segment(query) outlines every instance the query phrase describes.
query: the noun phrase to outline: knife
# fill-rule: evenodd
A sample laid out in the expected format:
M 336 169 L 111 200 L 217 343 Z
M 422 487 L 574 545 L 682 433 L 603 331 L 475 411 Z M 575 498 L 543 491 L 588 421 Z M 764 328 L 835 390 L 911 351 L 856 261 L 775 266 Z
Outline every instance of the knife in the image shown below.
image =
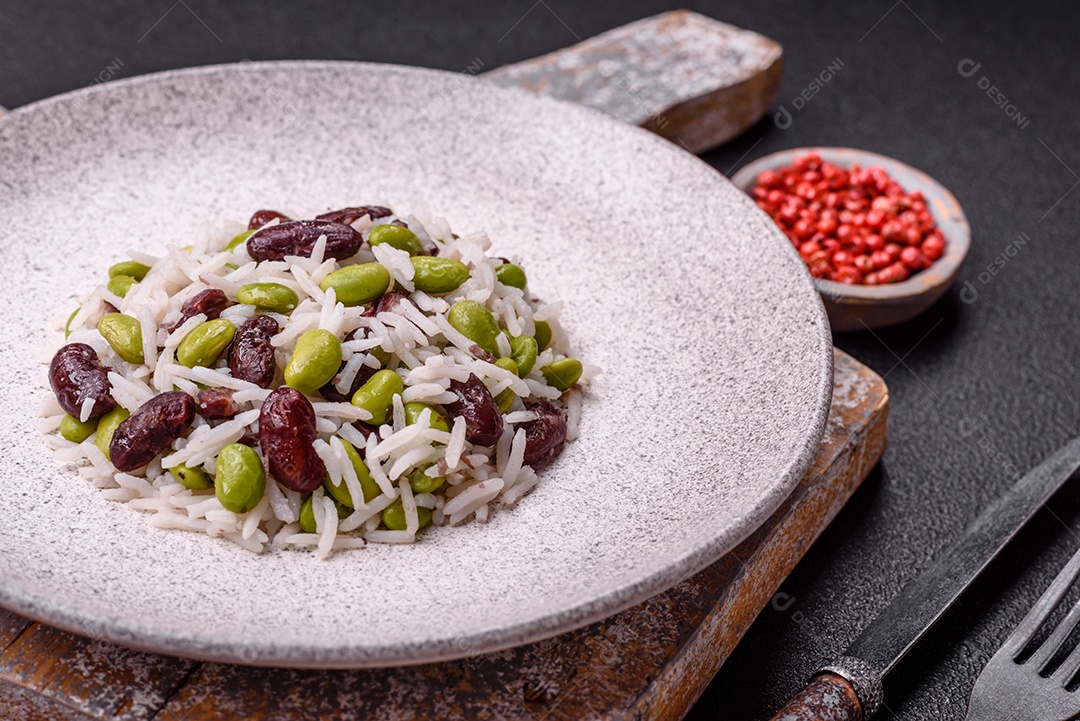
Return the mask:
M 773 721 L 856 721 L 869 718 L 883 705 L 883 680 L 1038 510 L 1080 467 L 1080 437 L 1056 451 L 983 511 L 958 540 L 938 557 L 930 568 L 905 587 L 890 604 L 835 661 L 819 669 L 804 688 L 773 717 Z

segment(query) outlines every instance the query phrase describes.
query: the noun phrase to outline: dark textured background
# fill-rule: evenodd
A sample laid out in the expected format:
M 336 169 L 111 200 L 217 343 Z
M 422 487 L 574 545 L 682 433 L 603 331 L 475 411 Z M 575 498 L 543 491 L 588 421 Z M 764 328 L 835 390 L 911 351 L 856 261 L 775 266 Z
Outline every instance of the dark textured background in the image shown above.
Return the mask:
M 959 3 L 946 8 L 920 1 L 820 2 L 760 1 L 687 3 L 693 10 L 776 38 L 786 49 L 786 75 L 780 101 L 787 104 L 837 57 L 844 67 L 799 111 L 786 131 L 766 120 L 706 159 L 728 175 L 746 160 L 782 148 L 816 144 L 854 146 L 896 157 L 930 173 L 955 192 L 971 221 L 974 245 L 960 280 L 973 283 L 979 298 L 966 304 L 957 290 L 917 320 L 895 329 L 836 337 L 837 344 L 884 375 L 892 392 L 891 444 L 883 463 L 781 589 L 786 595 L 766 610 L 692 712 L 691 718 L 766 719 L 819 663 L 832 657 L 1009 482 L 1075 433 L 1080 424 L 1080 390 L 1074 380 L 1080 341 L 1073 329 L 1080 301 L 1074 290 L 1080 251 L 1074 237 L 1080 202 L 1080 149 L 1075 139 L 1080 66 L 1073 60 L 1080 5 Z M 323 0 L 283 7 L 248 0 L 217 4 L 206 0 L 155 0 L 139 3 L 61 1 L 4 3 L 0 8 L 0 103 L 11 108 L 111 76 L 127 77 L 169 68 L 250 59 L 317 58 L 369 60 L 463 70 L 478 57 L 487 69 L 549 51 L 671 6 L 637 0 L 605 8 L 558 0 L 514 0 L 490 7 L 474 2 L 364 4 Z M 966 696 L 980 668 L 1080 540 L 1080 495 L 1066 493 L 1046 509 L 971 594 L 889 679 L 885 718 L 953 719 L 962 717 Z M 977 87 L 983 74 L 1001 90 L 1029 122 L 1021 129 Z M 983 66 L 972 78 L 961 77 L 957 64 L 968 57 Z M 996 274 L 981 276 L 999 255 L 1005 262 Z

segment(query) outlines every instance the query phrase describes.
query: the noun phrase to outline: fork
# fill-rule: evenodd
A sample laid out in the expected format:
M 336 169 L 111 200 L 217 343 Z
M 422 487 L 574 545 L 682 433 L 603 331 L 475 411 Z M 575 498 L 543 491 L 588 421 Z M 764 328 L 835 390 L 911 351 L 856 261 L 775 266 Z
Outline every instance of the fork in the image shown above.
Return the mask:
M 1022 654 L 1056 608 L 1080 574 L 1080 552 L 1076 552 L 1022 621 L 992 658 L 978 678 L 972 692 L 965 721 L 1065 721 L 1080 715 L 1080 694 L 1069 690 L 1067 686 L 1080 669 L 1080 644 L 1055 668 L 1049 663 L 1056 658 L 1080 620 L 1080 602 L 1073 606 L 1064 619 L 1027 659 Z

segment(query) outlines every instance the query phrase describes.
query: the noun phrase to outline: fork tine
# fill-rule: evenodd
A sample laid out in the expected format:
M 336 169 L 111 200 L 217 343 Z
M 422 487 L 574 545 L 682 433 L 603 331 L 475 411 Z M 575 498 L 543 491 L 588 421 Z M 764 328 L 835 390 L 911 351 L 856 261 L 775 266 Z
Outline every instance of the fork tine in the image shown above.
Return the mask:
M 1054 672 L 1051 677 L 1064 687 L 1080 670 L 1080 644 L 1078 644 L 1062 662 Z M 1080 601 L 1073 609 L 1074 613 L 1080 606 Z
M 1072 607 L 1064 619 L 1046 640 L 1040 646 L 1032 656 L 1030 662 L 1036 665 L 1040 672 L 1044 671 L 1048 663 L 1067 641 L 1070 634 L 1080 620 L 1080 603 Z
M 1057 606 L 1080 574 L 1080 550 L 1068 562 L 1007 640 L 1003 648 L 1009 649 L 1009 654 L 1014 660 L 1027 645 L 1044 622 Z M 1044 643 L 1043 647 L 1049 646 L 1049 643 Z M 1038 650 L 1041 654 L 1042 647 Z

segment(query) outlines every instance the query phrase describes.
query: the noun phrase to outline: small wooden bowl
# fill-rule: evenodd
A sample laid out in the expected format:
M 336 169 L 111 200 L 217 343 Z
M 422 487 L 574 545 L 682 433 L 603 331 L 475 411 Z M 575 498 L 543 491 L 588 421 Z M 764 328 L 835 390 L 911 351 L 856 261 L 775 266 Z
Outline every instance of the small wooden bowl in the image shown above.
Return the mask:
M 882 285 L 848 285 L 816 278 L 815 283 L 821 295 L 833 329 L 837 331 L 861 330 L 897 324 L 917 316 L 936 302 L 952 285 L 970 247 L 970 227 L 956 198 L 943 186 L 925 173 L 894 159 L 859 149 L 820 147 L 806 147 L 780 151 L 760 158 L 746 165 L 731 178 L 732 183 L 749 194 L 760 172 L 791 165 L 796 158 L 810 152 L 817 152 L 823 159 L 847 169 L 855 162 L 864 168 L 873 165 L 881 166 L 908 192 L 919 191 L 923 194 L 936 223 L 943 233 L 946 243 L 945 255 L 930 266 L 902 282 Z

